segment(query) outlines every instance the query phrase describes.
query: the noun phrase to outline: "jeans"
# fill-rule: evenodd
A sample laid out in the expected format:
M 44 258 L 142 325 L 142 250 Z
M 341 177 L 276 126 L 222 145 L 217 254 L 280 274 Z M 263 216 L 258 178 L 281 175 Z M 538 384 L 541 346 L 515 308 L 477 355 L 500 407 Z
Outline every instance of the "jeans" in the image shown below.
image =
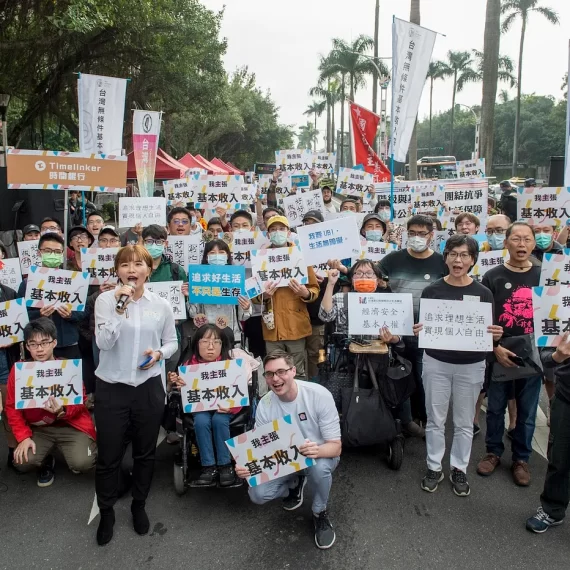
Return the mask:
M 542 381 L 541 375 L 532 377 L 514 380 L 515 399 L 517 408 L 517 417 L 516 426 L 512 433 L 512 460 L 528 462 L 532 451 L 532 440 L 535 428 L 535 421 Z M 505 449 L 503 439 L 505 424 L 504 416 L 506 410 L 509 393 L 512 386 L 511 382 L 498 382 L 490 381 L 487 393 L 488 400 L 486 444 L 487 452 L 501 457 Z
M 449 465 L 466 473 L 471 453 L 473 433 L 473 411 L 484 381 L 485 361 L 469 364 L 454 364 L 443 362 L 424 354 L 423 367 L 423 378 L 427 415 L 426 437 L 427 459 L 428 468 L 434 471 L 440 471 L 445 450 L 445 426 L 450 401 L 452 399 L 454 432 Z
M 543 490 L 540 499 L 544 511 L 555 520 L 560 520 L 564 518 L 569 503 L 570 487 L 570 403 L 556 395 L 551 402 L 550 425 L 550 433 L 548 449 L 548 459 L 549 463 Z
M 227 465 L 231 463 L 231 455 L 225 443 L 230 437 L 230 430 L 229 425 L 233 415 L 216 412 L 208 412 L 198 412 L 193 414 L 195 431 L 202 467 L 208 467 L 216 465 Z
M 332 474 L 338 465 L 341 457 L 325 458 L 317 459 L 314 466 L 303 471 L 307 478 L 307 483 L 313 495 L 312 511 L 315 515 L 320 513 L 327 508 L 328 500 L 332 483 Z M 249 487 L 249 496 L 253 503 L 260 505 L 277 498 L 285 498 L 288 496 L 290 489 L 297 485 L 299 474 L 291 474 L 291 475 L 267 482 L 255 487 Z

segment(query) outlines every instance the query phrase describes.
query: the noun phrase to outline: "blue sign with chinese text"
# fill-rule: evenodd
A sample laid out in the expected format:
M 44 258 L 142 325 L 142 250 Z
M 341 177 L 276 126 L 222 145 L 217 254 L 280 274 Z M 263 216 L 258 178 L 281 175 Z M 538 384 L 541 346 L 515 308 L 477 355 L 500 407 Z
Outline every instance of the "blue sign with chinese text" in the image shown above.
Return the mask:
M 221 304 L 238 305 L 238 295 L 245 296 L 245 267 L 239 266 L 194 265 L 190 267 L 189 276 L 189 299 L 190 303 L 202 304 Z

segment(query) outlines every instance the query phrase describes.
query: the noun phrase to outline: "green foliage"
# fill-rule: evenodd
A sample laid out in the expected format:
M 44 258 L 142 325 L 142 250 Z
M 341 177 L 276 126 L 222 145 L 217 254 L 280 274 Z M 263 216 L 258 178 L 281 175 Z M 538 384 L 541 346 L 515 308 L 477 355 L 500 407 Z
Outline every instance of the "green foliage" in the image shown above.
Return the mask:
M 105 221 L 109 221 L 113 222 L 115 218 L 115 213 L 117 204 L 118 203 L 114 201 L 110 201 L 105 203 L 100 206 L 100 210 L 102 213 Z

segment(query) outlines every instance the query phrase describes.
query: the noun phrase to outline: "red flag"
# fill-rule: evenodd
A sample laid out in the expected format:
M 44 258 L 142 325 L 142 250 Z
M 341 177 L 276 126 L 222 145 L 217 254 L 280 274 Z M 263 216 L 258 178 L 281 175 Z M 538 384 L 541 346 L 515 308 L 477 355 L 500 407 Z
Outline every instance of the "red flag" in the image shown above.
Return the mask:
M 365 171 L 374 175 L 375 182 L 385 182 L 390 181 L 391 177 L 390 171 L 377 154 L 372 147 L 377 131 L 380 120 L 379 116 L 364 108 L 353 103 L 350 103 L 350 110 L 352 125 L 352 143 L 354 151 L 354 165 L 362 164 Z

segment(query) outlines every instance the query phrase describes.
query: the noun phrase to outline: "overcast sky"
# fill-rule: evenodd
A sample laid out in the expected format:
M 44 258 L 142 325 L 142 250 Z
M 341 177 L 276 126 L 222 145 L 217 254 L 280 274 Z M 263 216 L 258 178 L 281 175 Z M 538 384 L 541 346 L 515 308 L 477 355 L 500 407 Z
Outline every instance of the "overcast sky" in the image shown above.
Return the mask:
M 319 57 L 331 51 L 331 39 L 337 37 L 349 41 L 361 34 L 374 35 L 374 0 L 201 0 L 207 7 L 217 11 L 226 6 L 221 33 L 229 42 L 224 66 L 229 73 L 246 64 L 256 74 L 258 87 L 269 89 L 280 110 L 280 122 L 297 127 L 308 119 L 302 115 L 311 101 L 308 91 L 317 83 Z M 551 95 L 560 100 L 562 78 L 568 67 L 568 43 L 570 36 L 570 0 L 540 0 L 540 5 L 549 7 L 558 12 L 561 23 L 554 27 L 539 13 L 531 14 L 525 42 L 522 92 Z M 445 59 L 448 50 L 483 49 L 486 0 L 421 0 L 421 25 L 446 35 L 437 37 L 432 59 Z M 408 20 L 410 0 L 380 0 L 380 27 L 379 56 L 391 56 L 391 24 L 393 15 Z M 520 20 L 501 39 L 501 54 L 508 55 L 517 63 L 521 28 Z M 434 88 L 434 112 L 449 109 L 452 97 L 452 80 L 436 81 Z M 457 95 L 456 102 L 468 105 L 478 105 L 481 101 L 481 84 L 471 84 Z M 366 88 L 356 93 L 356 103 L 372 108 L 371 77 Z M 420 119 L 429 114 L 429 89 L 425 88 L 419 110 Z M 318 128 L 324 136 L 326 121 L 324 115 L 318 120 Z M 499 82 L 499 91 L 508 86 Z

